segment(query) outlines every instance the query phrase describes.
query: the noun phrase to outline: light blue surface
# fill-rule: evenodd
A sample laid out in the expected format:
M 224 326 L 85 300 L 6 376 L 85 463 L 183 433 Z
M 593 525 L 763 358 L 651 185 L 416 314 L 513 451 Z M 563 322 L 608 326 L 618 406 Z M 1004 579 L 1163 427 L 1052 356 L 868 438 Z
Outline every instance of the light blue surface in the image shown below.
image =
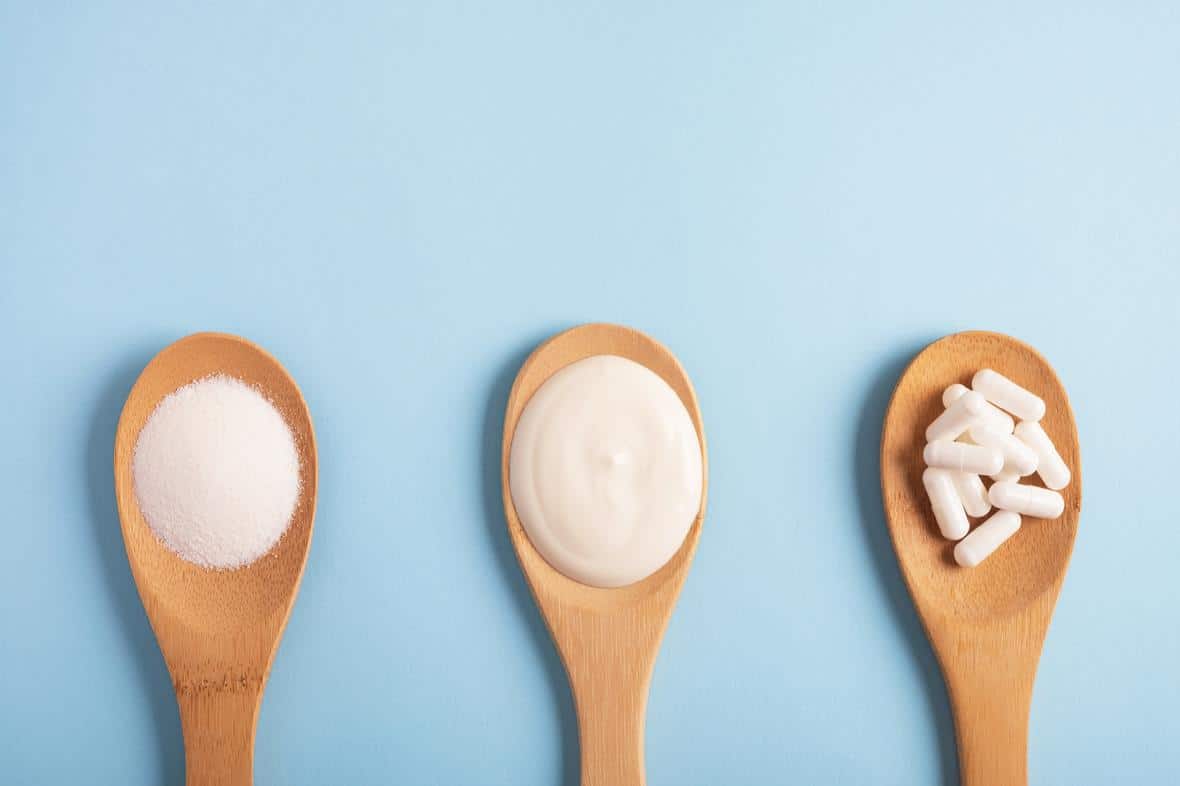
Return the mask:
M 1180 14 L 1173 3 L 924 4 L 634 3 L 422 3 L 85 4 L 5 3 L 0 12 L 0 291 L 3 541 L 0 557 L 0 780 L 7 784 L 180 784 L 183 764 L 179 726 L 167 676 L 130 578 L 114 511 L 110 463 L 115 420 L 137 372 L 167 342 L 198 329 L 239 332 L 275 352 L 302 386 L 315 420 L 322 466 L 317 528 L 304 585 L 265 695 L 255 765 L 259 784 L 575 784 L 577 747 L 569 693 L 504 535 L 497 470 L 502 408 L 519 361 L 544 336 L 584 320 L 620 321 L 650 332 L 677 352 L 698 388 L 710 444 L 710 504 L 700 548 L 656 666 L 648 714 L 647 759 L 651 786 L 766 784 L 955 784 L 957 776 L 947 699 L 895 565 L 880 511 L 876 453 L 885 401 L 904 363 L 930 339 L 967 327 L 1006 331 L 1038 346 L 1068 385 L 1081 431 L 1085 486 L 1080 537 L 1042 660 L 1031 717 L 1032 784 L 1162 784 L 1180 781 L 1180 616 L 1177 612 L 1177 337 L 1180 333 Z

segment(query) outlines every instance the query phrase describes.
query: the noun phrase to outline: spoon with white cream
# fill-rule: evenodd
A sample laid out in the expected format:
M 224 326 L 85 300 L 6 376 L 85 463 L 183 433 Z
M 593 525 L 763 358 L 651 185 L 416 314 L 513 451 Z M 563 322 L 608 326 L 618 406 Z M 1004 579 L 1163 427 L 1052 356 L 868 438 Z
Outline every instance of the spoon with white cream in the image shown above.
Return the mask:
M 701 418 L 691 383 L 675 357 L 662 345 L 632 328 L 594 323 L 568 330 L 544 342 L 523 364 L 509 396 L 502 449 L 502 484 L 509 534 L 530 587 L 555 642 L 571 684 L 579 723 L 582 786 L 640 786 L 644 783 L 643 748 L 645 706 L 656 653 L 699 539 L 706 497 L 707 463 Z

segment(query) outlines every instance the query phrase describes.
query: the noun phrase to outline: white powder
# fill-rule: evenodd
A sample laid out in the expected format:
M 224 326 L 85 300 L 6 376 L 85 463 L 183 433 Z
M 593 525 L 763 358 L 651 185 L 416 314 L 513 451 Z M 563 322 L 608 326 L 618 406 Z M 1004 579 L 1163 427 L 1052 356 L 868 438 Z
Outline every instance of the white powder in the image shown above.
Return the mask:
M 216 376 L 193 382 L 164 398 L 152 413 L 139 435 L 133 459 L 133 484 L 139 506 L 155 535 L 171 550 L 186 560 L 208 568 L 229 569 L 247 565 L 272 549 L 289 525 L 300 491 L 299 459 L 292 433 L 277 410 L 256 389 L 228 376 Z

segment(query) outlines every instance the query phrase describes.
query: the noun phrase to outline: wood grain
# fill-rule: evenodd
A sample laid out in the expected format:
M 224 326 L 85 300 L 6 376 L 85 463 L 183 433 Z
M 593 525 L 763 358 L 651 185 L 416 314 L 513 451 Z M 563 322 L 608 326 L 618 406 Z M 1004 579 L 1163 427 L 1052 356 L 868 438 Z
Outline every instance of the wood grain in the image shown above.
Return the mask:
M 298 590 L 311 541 L 317 488 L 317 453 L 310 415 L 298 387 L 274 357 L 244 339 L 226 334 L 202 333 L 186 337 L 165 348 L 145 368 L 129 394 L 118 425 L 114 456 L 115 490 L 124 541 L 135 582 L 173 680 L 184 734 L 187 786 L 247 786 L 252 783 L 254 735 L 263 689 Z M 234 570 L 210 570 L 182 560 L 154 536 L 144 519 L 134 493 L 131 464 L 138 435 L 159 401 L 185 384 L 217 374 L 232 376 L 257 389 L 275 406 L 294 434 L 300 465 L 301 490 L 291 524 L 274 548 L 250 565 Z
M 1073 548 L 1081 507 L 1081 467 L 1076 427 L 1066 391 L 1049 364 L 1033 348 L 1010 337 L 990 332 L 967 332 L 948 336 L 930 345 L 915 358 L 900 379 L 885 418 L 881 449 L 882 492 L 888 525 L 901 570 L 943 672 L 954 714 L 963 786 L 1020 786 L 1027 783 L 1027 726 L 1034 679 L 1042 646 Z M 952 558 L 954 543 L 941 538 L 921 482 L 925 427 L 941 412 L 943 389 L 955 382 L 970 386 L 972 375 L 981 368 L 993 368 L 1046 400 L 1047 412 L 1041 423 L 1072 472 L 1072 483 L 1062 491 L 1066 510 L 1060 519 L 1046 521 L 1025 516 L 1020 530 L 985 562 L 973 569 L 960 568 Z M 1021 482 L 1040 485 L 1034 475 Z
M 665 347 L 638 331 L 617 325 L 591 324 L 567 330 L 543 343 L 523 364 L 508 399 L 502 449 L 502 490 L 509 534 L 527 581 L 554 640 L 570 682 L 578 718 L 582 786 L 642 786 L 644 782 L 644 716 L 651 674 L 660 643 L 697 546 L 705 508 L 707 483 L 707 451 L 698 405 L 691 383 L 677 360 Z M 660 570 L 639 582 L 619 588 L 596 588 L 574 581 L 550 566 L 531 544 L 517 516 L 510 494 L 509 455 L 516 423 L 532 395 L 553 373 L 587 356 L 618 355 L 646 366 L 671 386 L 686 408 L 694 425 L 702 449 L 703 488 L 700 509 L 681 548 Z

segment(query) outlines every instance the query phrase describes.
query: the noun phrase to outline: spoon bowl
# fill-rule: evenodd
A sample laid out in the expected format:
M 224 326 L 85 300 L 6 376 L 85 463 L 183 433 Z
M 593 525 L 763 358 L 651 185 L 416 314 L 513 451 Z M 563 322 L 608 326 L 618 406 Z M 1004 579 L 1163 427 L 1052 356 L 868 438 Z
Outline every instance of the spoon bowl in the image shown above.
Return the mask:
M 253 738 L 264 685 L 297 593 L 310 545 L 316 499 L 317 465 L 315 439 L 309 412 L 296 384 L 273 356 L 247 340 L 226 334 L 202 333 L 185 337 L 162 350 L 144 369 L 128 396 L 118 424 L 114 456 L 115 489 L 123 537 L 134 579 L 176 690 L 185 741 L 187 786 L 243 786 L 252 783 Z M 163 398 L 189 383 L 218 374 L 234 377 L 258 390 L 277 409 L 293 434 L 300 465 L 301 487 L 290 525 L 272 549 L 253 563 L 233 570 L 211 570 L 186 561 L 165 547 L 148 526 L 133 490 L 132 461 L 140 431 Z
M 502 449 L 502 489 L 509 534 L 529 586 L 550 631 L 570 681 L 578 717 L 583 786 L 640 786 L 644 783 L 643 754 L 644 715 L 651 674 L 660 643 L 698 543 L 706 501 L 707 465 L 704 434 L 696 397 L 686 373 L 668 349 L 639 331 L 617 325 L 589 324 L 560 333 L 539 346 L 522 365 L 508 398 Z M 509 456 L 517 422 L 535 391 L 556 372 L 575 362 L 596 355 L 616 355 L 643 365 L 663 379 L 676 393 L 692 420 L 702 450 L 702 492 L 699 510 L 679 550 L 659 570 L 638 582 L 618 588 L 592 587 L 569 578 L 551 566 L 533 546 L 518 517 L 509 488 Z
M 1047 361 L 1033 347 L 1001 334 L 977 331 L 954 334 L 933 343 L 916 356 L 898 382 L 885 418 L 881 449 L 882 494 L 890 533 L 906 584 L 943 671 L 954 712 L 963 784 L 967 786 L 1019 786 L 1026 783 L 1027 722 L 1035 672 L 1056 599 L 1062 585 L 1077 532 L 1081 503 L 1081 472 L 1077 431 L 1066 391 Z M 955 544 L 940 535 L 921 481 L 926 427 L 942 410 L 941 393 L 954 382 L 969 386 L 975 371 L 990 367 L 1044 398 L 1047 411 L 1041 423 L 1072 473 L 1071 485 L 1061 491 L 1066 506 L 1061 518 L 1046 521 L 1023 515 L 1021 529 L 987 560 L 972 570 L 957 566 L 952 557 Z M 1041 485 L 1038 476 L 1022 477 L 1021 484 Z

